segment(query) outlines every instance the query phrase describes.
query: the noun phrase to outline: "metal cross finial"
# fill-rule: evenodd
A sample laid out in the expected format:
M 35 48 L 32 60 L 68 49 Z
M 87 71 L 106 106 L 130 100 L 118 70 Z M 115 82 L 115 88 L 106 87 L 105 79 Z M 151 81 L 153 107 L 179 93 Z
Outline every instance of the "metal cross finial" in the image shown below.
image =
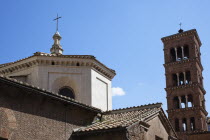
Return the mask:
M 56 20 L 57 21 L 56 32 L 58 31 L 58 19 L 62 17 L 58 17 L 58 13 L 57 16 L 54 20 L 55 21 Z
M 178 24 L 180 25 L 180 29 L 181 29 L 182 23 Z

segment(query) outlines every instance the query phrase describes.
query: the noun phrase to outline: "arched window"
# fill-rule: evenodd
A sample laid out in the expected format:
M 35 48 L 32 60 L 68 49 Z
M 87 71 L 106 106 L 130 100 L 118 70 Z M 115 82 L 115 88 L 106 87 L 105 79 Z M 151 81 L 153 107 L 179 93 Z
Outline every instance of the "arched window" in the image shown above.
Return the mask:
M 64 96 L 69 97 L 73 99 L 75 99 L 75 95 L 73 89 L 69 87 L 63 87 L 59 90 L 59 94 Z
M 179 75 L 179 85 L 184 85 L 184 75 L 185 74 L 181 73 Z
M 186 108 L 186 103 L 187 105 L 186 100 L 185 96 L 181 96 L 181 104 L 182 108 Z
M 190 119 L 190 123 L 191 131 L 194 131 L 195 129 L 195 121 L 194 117 L 191 117 Z
M 189 48 L 186 44 L 186 46 L 184 46 L 184 59 L 189 59 Z
M 191 76 L 190 71 L 187 71 L 186 74 L 186 84 L 191 84 Z
M 187 131 L 187 121 L 185 117 L 182 121 L 182 131 L 185 132 Z
M 188 107 L 193 107 L 193 97 L 190 93 L 190 95 L 188 95 Z
M 173 82 L 173 86 L 178 86 L 177 75 L 175 74 L 172 75 Z
M 179 126 L 179 119 L 176 118 L 175 121 L 175 131 L 178 132 L 180 131 Z
M 174 108 L 176 109 L 180 108 L 179 105 L 179 100 L 177 96 L 173 98 Z
M 182 49 L 183 48 L 179 47 L 177 49 L 177 61 L 181 61 L 182 59 Z
M 171 57 L 171 61 L 174 62 L 176 61 L 176 53 L 174 48 L 173 47 L 170 51 Z

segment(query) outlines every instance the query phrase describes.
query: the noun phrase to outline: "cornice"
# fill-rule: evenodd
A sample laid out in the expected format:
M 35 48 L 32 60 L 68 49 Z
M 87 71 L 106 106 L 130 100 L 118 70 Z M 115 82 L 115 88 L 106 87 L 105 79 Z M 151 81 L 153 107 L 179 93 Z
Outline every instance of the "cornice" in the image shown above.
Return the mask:
M 111 80 L 116 74 L 114 70 L 110 69 L 106 66 L 97 60 L 94 56 L 90 55 L 63 55 L 49 54 L 38 52 L 32 56 L 16 61 L 11 63 L 3 64 L 2 65 L 0 68 L 0 74 L 8 75 L 17 71 L 29 68 L 35 65 L 55 66 L 62 66 L 81 67 L 90 67 L 102 74 L 106 77 Z M 67 59 L 51 59 L 52 60 L 46 59 L 47 57 L 57 58 L 67 58 Z M 69 58 L 71 58 L 73 59 L 68 59 Z M 24 61 L 28 60 L 27 61 L 27 62 Z M 35 58 L 33 59 L 30 58 Z M 54 63 L 53 65 L 51 64 Z
M 172 40 L 186 36 L 193 35 L 195 35 L 196 39 L 197 39 L 200 46 L 202 45 L 202 44 L 199 37 L 197 32 L 196 29 L 191 29 L 193 30 L 184 31 L 186 32 L 179 33 L 172 35 L 161 38 L 162 42 L 166 42 L 167 41 Z
M 198 58 L 197 56 L 196 58 L 188 59 L 180 61 L 172 62 L 168 62 L 170 63 L 163 64 L 165 68 L 170 66 L 182 64 L 187 63 L 193 62 L 197 62 L 203 72 L 203 67 L 199 59 Z
M 206 91 L 205 90 L 200 84 L 196 83 L 191 83 L 193 84 L 182 85 L 173 87 L 165 88 L 166 91 L 171 91 L 179 89 L 184 89 L 194 87 L 199 87 L 204 94 L 206 94 Z
M 203 134 L 210 134 L 210 131 L 207 131 L 197 130 L 195 131 L 194 131 L 188 134 L 189 135 L 197 135 L 200 134 L 198 135 Z
M 178 112 L 185 112 L 191 110 L 202 110 L 202 111 L 207 117 L 208 113 L 203 107 L 187 107 L 189 108 L 185 108 L 173 109 L 167 110 L 167 113 Z

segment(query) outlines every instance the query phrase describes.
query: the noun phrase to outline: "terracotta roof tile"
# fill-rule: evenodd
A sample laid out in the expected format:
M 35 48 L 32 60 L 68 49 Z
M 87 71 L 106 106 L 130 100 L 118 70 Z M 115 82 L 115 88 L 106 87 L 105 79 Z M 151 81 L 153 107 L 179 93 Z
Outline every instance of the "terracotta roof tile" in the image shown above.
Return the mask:
M 129 126 L 138 121 L 144 121 L 148 118 L 156 114 L 160 111 L 162 103 L 157 103 L 155 104 L 153 104 L 135 107 L 120 109 L 111 111 L 103 112 L 102 116 L 100 119 L 99 117 L 90 125 L 86 127 L 82 127 L 78 129 L 74 130 L 74 133 L 86 132 L 98 130 L 109 129 L 116 128 L 120 128 Z

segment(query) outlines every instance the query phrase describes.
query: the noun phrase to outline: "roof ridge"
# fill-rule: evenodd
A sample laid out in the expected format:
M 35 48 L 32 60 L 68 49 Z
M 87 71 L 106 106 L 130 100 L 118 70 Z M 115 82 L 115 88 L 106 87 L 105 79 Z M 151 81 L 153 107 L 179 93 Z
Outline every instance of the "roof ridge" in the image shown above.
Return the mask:
M 162 103 L 158 102 L 156 103 L 148 104 L 137 106 L 129 107 L 125 108 L 121 108 L 113 110 L 108 110 L 110 111 L 101 112 L 104 114 L 111 114 L 120 113 L 132 111 L 140 110 L 144 109 L 155 108 L 155 107 L 160 108 L 162 105 Z
M 19 81 L 13 78 L 9 78 L 5 76 L 0 74 L 0 81 L 1 79 L 6 80 L 10 82 L 13 82 L 20 85 L 25 86 L 29 88 L 32 88 L 39 91 L 47 93 L 49 95 L 53 95 L 53 97 L 56 97 L 61 99 L 72 103 L 75 104 L 79 105 L 83 107 L 91 109 L 96 110 L 99 112 L 101 112 L 101 110 L 95 107 L 82 103 L 74 99 L 64 96 L 61 95 L 57 93 L 47 90 L 43 88 L 41 88 L 37 86 L 35 86 L 25 82 Z

